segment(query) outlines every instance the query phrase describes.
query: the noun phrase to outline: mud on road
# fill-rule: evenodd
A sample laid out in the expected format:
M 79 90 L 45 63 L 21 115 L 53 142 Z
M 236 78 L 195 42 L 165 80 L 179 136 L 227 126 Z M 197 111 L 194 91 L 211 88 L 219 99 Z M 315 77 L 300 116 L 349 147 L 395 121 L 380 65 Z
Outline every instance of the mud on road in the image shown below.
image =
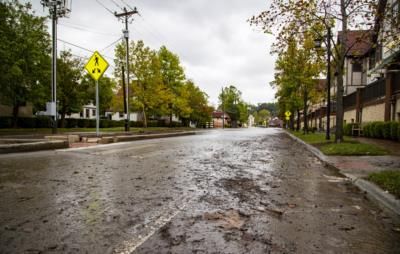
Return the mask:
M 343 177 L 325 167 L 314 157 L 280 130 L 261 129 L 215 131 L 196 136 L 147 141 L 54 153 L 46 152 L 0 157 L 0 239 L 1 253 L 400 253 L 400 234 L 393 229 L 399 228 L 399 219 L 380 210 Z

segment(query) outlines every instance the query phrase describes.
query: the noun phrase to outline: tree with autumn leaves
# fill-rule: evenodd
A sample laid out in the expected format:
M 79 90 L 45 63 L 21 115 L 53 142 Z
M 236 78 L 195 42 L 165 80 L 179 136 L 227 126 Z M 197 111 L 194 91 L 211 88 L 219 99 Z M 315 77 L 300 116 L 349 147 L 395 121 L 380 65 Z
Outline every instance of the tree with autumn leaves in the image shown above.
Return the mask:
M 145 45 L 143 41 L 131 41 L 129 46 L 130 50 L 129 58 L 130 62 L 130 69 L 133 76 L 129 85 L 130 89 L 130 106 L 131 111 L 140 111 L 142 115 L 144 127 L 147 127 L 147 123 L 150 116 L 160 117 L 168 115 L 170 118 L 170 123 L 172 123 L 172 114 L 182 119 L 187 123 L 191 121 L 199 123 L 209 121 L 212 111 L 208 105 L 207 100 L 208 96 L 203 92 L 191 81 L 186 79 L 184 70 L 180 63 L 179 57 L 163 46 L 157 51 Z M 121 77 L 121 69 L 124 64 L 125 54 L 125 45 L 122 43 L 116 46 L 115 77 Z M 121 110 L 122 105 L 119 100 L 115 100 L 114 109 Z
M 314 103 L 324 95 L 318 90 L 316 83 L 317 76 L 326 68 L 320 51 L 316 50 L 314 47 L 314 33 L 305 33 L 301 40 L 294 36 L 290 37 L 288 43 L 287 48 L 279 53 L 278 56 L 275 67 L 276 72 L 275 79 L 271 84 L 276 87 L 277 91 L 276 97 L 278 98 L 278 102 L 282 111 L 281 113 L 288 111 L 298 114 L 298 118 L 300 118 L 299 111 L 307 112 L 310 105 Z M 308 123 L 307 114 L 304 112 L 304 131 L 308 133 Z
M 372 32 L 372 37 L 377 37 L 382 24 L 382 20 L 393 20 L 389 16 L 394 14 L 389 11 L 384 11 L 388 8 L 386 0 L 381 1 L 371 0 L 296 0 L 291 1 L 285 0 L 271 0 L 269 4 L 268 10 L 264 11 L 250 19 L 251 24 L 261 27 L 264 32 L 276 35 L 277 39 L 275 43 L 273 52 L 283 52 L 289 47 L 290 39 L 295 32 L 295 36 L 302 40 L 302 34 L 310 31 L 317 32 L 320 38 L 323 38 L 327 30 L 336 28 L 341 31 L 341 37 L 337 40 L 333 35 L 331 42 L 333 46 L 333 62 L 334 70 L 329 70 L 336 74 L 336 84 L 337 88 L 336 99 L 337 110 L 336 115 L 336 124 L 335 142 L 343 142 L 343 119 L 344 115 L 343 100 L 344 89 L 343 80 L 345 57 L 348 51 L 352 49 L 359 40 L 368 40 Z M 350 45 L 346 38 L 350 30 L 359 30 L 364 32 L 356 42 Z M 398 33 L 394 28 L 393 33 L 386 33 L 382 40 L 399 42 Z M 318 31 L 312 30 L 316 25 L 325 29 Z

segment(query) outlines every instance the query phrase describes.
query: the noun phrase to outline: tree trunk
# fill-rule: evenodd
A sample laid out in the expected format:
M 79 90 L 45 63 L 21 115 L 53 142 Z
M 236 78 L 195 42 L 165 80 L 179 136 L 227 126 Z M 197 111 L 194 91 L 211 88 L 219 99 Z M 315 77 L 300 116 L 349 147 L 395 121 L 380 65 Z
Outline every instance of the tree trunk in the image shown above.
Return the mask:
M 65 128 L 65 117 L 66 113 L 65 110 L 62 110 L 61 114 L 60 127 L 61 128 Z
M 340 144 L 343 140 L 343 121 L 344 117 L 343 98 L 344 89 L 343 82 L 344 64 L 347 47 L 346 41 L 347 35 L 347 22 L 348 18 L 346 10 L 346 5 L 345 0 L 340 0 L 341 6 L 342 30 L 342 35 L 343 35 L 339 51 L 337 67 L 337 82 L 336 105 L 336 121 L 335 142 Z
M 146 128 L 147 128 L 147 118 L 145 110 L 145 109 L 144 105 L 142 108 L 143 116 L 143 127 Z
M 13 127 L 16 128 L 18 127 L 18 123 L 19 107 L 19 103 L 15 103 L 17 104 L 13 105 Z
M 307 134 L 308 132 L 308 107 L 307 103 L 308 101 L 308 94 L 306 89 L 304 92 L 304 95 L 303 99 L 304 107 L 304 134 Z
M 169 118 L 170 117 L 169 127 L 171 128 L 172 126 L 172 119 L 173 115 L 171 110 L 170 114 Z
M 296 129 L 294 127 L 294 114 L 292 113 L 290 117 L 290 126 L 289 126 L 291 130 L 292 130 Z
M 301 116 L 300 111 L 301 110 L 297 109 L 297 125 L 296 123 L 297 127 L 296 125 L 296 131 L 300 131 L 301 118 L 300 120 Z

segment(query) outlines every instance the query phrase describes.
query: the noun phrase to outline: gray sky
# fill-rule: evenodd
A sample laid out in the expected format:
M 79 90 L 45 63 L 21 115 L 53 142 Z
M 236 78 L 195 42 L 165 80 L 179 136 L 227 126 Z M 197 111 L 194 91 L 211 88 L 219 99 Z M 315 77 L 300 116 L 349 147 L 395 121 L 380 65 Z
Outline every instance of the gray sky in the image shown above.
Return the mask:
M 98 0 L 111 11 L 120 11 L 118 6 L 136 6 L 141 15 L 136 17 L 130 25 L 130 39 L 142 40 L 153 49 L 157 49 L 162 45 L 166 45 L 168 49 L 179 55 L 187 77 L 193 80 L 204 91 L 210 96 L 209 101 L 216 106 L 222 86 L 235 85 L 241 92 L 244 100 L 253 104 L 274 101 L 275 91 L 270 87 L 269 83 L 273 78 L 275 56 L 269 54 L 270 46 L 273 40 L 273 36 L 267 36 L 250 25 L 246 20 L 252 16 L 267 8 L 267 0 L 109 0 Z M 116 18 L 95 0 L 72 0 L 72 11 L 68 18 L 59 19 L 58 38 L 90 50 L 98 50 L 102 55 L 113 57 L 114 53 L 114 45 L 106 49 L 102 50 L 122 36 L 123 23 Z M 89 57 L 91 53 L 60 41 L 58 45 L 59 50 L 70 48 L 75 55 Z M 38 15 L 47 15 L 48 9 L 43 10 L 39 0 L 31 0 Z M 112 74 L 112 67 L 107 73 Z M 111 64 L 113 59 L 107 59 Z

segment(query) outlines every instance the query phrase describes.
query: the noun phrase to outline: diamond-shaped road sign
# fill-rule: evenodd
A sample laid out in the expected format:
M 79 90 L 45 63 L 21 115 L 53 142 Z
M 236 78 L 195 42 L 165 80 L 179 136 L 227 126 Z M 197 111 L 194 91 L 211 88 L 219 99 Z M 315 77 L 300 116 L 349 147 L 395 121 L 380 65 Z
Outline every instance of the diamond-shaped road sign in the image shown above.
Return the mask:
M 96 50 L 85 66 L 85 68 L 94 80 L 99 80 L 100 78 L 107 69 L 109 65 L 107 61 L 106 61 Z
M 290 111 L 286 111 L 285 114 L 286 117 L 290 117 L 291 116 L 291 112 Z

